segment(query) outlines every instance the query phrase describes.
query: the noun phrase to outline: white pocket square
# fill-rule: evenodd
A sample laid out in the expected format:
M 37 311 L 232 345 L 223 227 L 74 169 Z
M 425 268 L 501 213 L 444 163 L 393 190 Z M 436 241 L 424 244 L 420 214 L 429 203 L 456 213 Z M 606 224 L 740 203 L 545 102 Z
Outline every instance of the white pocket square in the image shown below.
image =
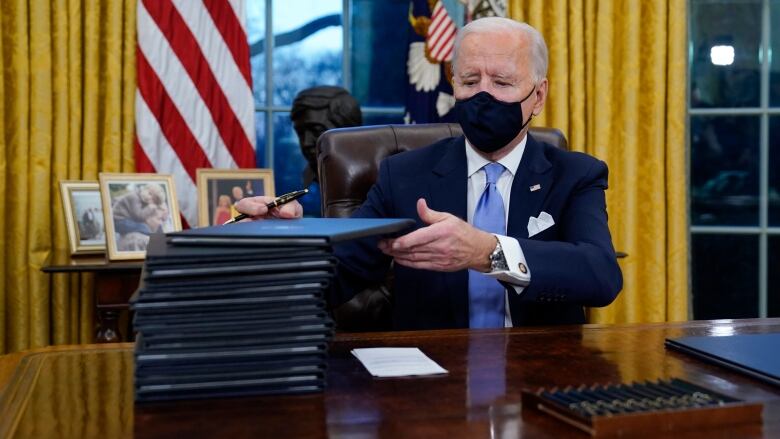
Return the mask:
M 538 216 L 538 218 L 531 216 L 529 219 L 528 226 L 527 226 L 529 238 L 541 232 L 554 225 L 555 223 L 551 215 L 543 211 Z

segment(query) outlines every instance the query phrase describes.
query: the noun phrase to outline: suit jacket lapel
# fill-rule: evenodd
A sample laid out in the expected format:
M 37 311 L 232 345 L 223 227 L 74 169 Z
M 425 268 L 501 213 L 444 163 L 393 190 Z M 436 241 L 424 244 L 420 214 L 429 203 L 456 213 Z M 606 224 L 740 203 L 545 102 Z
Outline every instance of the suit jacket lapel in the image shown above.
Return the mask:
M 528 135 L 525 149 L 512 185 L 507 228 L 508 235 L 517 238 L 528 238 L 527 224 L 530 217 L 538 215 L 542 204 L 550 190 L 552 185 L 552 179 L 551 164 L 544 155 L 544 146 Z M 538 186 L 538 189 L 530 190 Z
M 433 168 L 428 206 L 434 210 L 448 212 L 466 221 L 467 217 L 467 163 L 464 137 L 460 136 L 452 141 L 447 151 Z M 450 295 L 451 312 L 457 327 L 468 327 L 468 275 L 467 270 L 453 273 L 441 273 L 447 290 L 446 294 Z
M 449 212 L 466 221 L 467 200 L 465 196 L 467 188 L 467 168 L 464 136 L 453 139 L 446 152 L 432 169 L 433 177 L 430 188 L 431 199 L 427 201 L 430 207 L 435 210 Z

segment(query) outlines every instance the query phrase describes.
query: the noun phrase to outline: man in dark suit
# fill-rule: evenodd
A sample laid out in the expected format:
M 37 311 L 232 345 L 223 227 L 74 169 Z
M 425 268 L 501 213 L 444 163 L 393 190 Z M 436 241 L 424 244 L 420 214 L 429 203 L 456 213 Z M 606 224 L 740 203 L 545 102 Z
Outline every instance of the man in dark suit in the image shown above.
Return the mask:
M 366 285 L 382 279 L 394 260 L 394 325 L 397 329 L 472 328 L 585 322 L 583 306 L 603 306 L 612 302 L 622 287 L 622 277 L 608 230 L 604 191 L 607 187 L 607 165 L 585 154 L 564 151 L 527 136 L 527 124 L 542 110 L 547 93 L 547 48 L 541 35 L 529 25 L 502 18 L 484 18 L 468 24 L 458 33 L 453 64 L 453 78 L 457 117 L 466 136 L 441 141 L 424 148 L 392 156 L 382 162 L 377 183 L 371 189 L 365 202 L 353 217 L 415 218 L 417 229 L 396 239 L 365 239 L 335 248 L 341 265 L 334 301 L 345 301 Z M 238 210 L 260 217 L 268 215 L 262 204 L 267 201 L 239 203 Z M 301 213 L 297 204 L 270 213 L 275 216 L 294 217 Z

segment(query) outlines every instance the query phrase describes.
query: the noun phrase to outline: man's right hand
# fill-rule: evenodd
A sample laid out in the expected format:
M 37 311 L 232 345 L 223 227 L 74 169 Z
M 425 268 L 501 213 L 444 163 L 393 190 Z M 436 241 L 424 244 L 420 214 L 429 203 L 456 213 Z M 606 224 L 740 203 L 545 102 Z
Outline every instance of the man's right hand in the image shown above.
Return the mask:
M 301 218 L 303 214 L 303 209 L 301 204 L 296 199 L 281 206 L 275 207 L 269 210 L 265 206 L 276 198 L 267 196 L 257 196 L 244 198 L 238 201 L 235 205 L 236 211 L 249 215 L 254 220 L 272 218 L 292 219 Z

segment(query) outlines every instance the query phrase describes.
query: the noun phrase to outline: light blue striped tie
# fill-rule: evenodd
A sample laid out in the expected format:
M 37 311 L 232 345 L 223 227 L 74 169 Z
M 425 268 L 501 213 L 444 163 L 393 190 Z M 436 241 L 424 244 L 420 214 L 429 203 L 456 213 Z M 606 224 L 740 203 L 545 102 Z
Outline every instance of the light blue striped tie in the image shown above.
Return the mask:
M 469 270 L 469 320 L 470 328 L 497 328 L 504 327 L 505 301 L 505 289 L 498 281 L 474 270 Z M 506 233 L 505 222 L 505 210 L 503 201 L 496 184 L 505 167 L 497 163 L 490 163 L 483 168 L 486 175 L 486 187 L 477 204 L 473 218 L 473 226 L 484 231 L 502 235 Z

